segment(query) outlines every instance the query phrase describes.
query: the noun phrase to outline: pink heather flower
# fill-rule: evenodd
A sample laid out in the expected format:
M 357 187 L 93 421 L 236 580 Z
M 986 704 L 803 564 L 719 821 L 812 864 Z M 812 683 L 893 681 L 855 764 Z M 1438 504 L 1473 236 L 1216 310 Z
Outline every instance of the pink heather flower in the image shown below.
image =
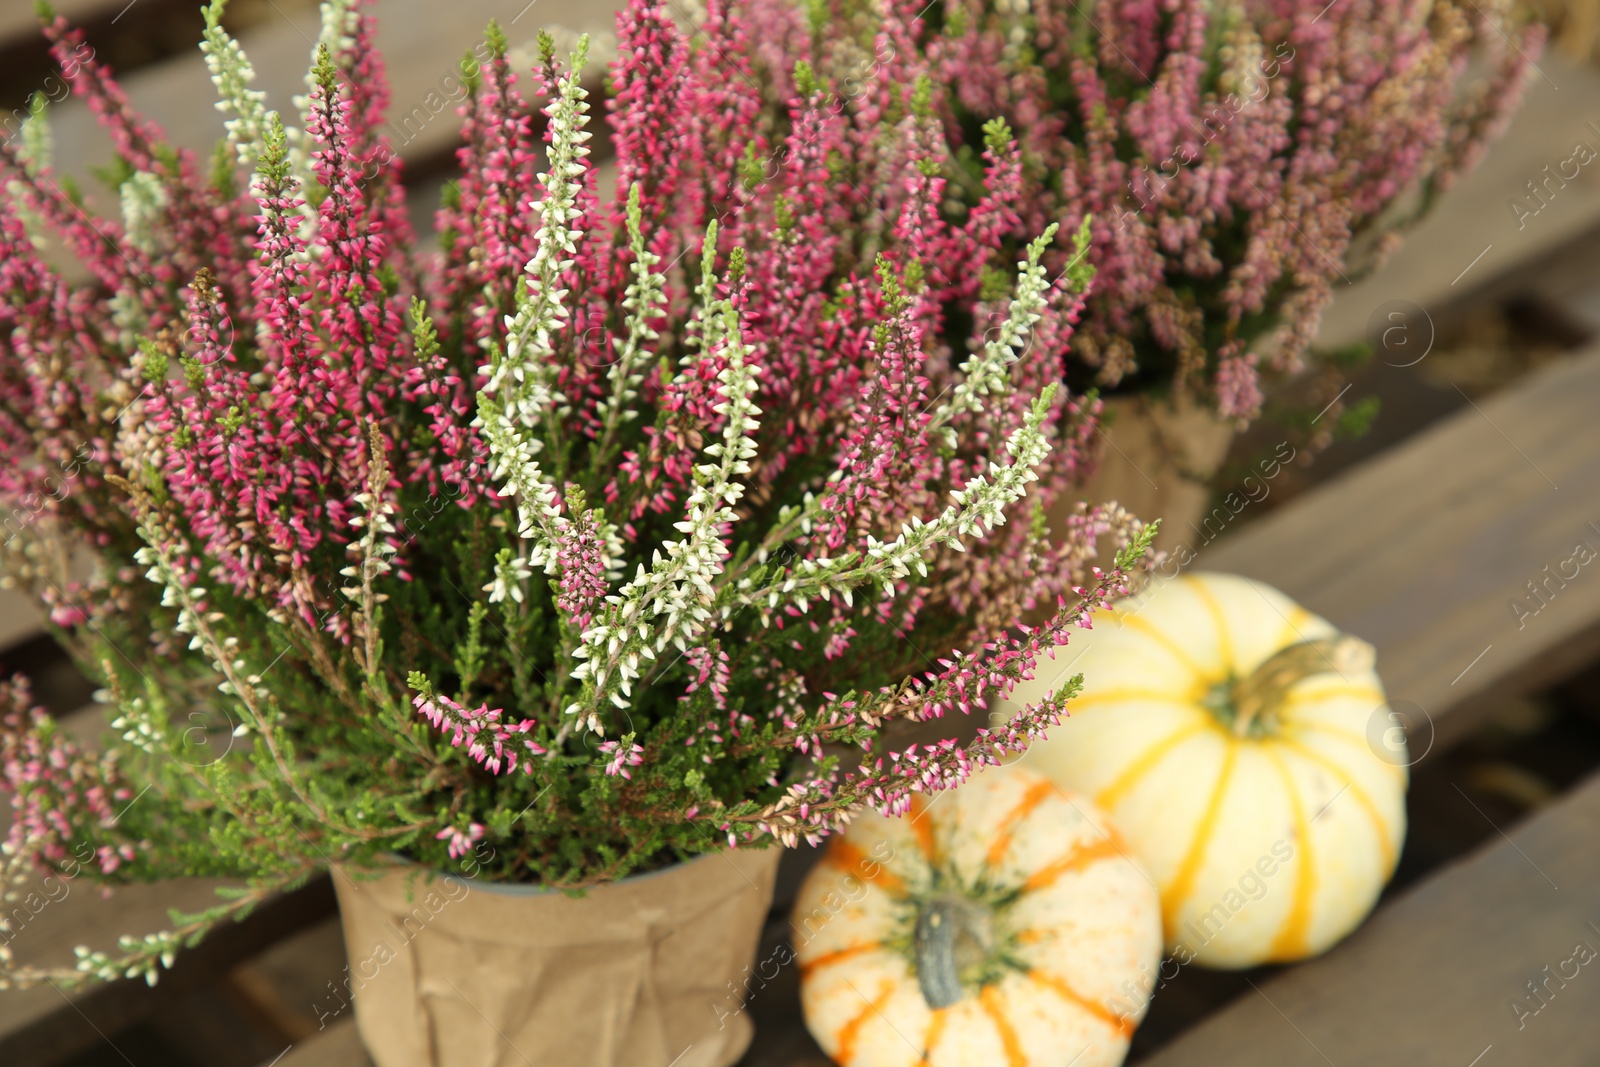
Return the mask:
M 123 839 L 118 817 L 135 797 L 124 785 L 114 754 L 100 755 L 85 752 L 53 722 L 43 708 L 33 707 L 27 682 L 20 677 L 0 682 L 0 792 L 10 794 L 12 817 L 5 839 L 5 851 L 12 856 L 32 854 L 45 864 L 59 870 L 90 857 L 82 848 L 88 843 L 101 873 L 110 874 L 136 857 L 138 842 Z
M 451 734 L 452 747 L 465 747 L 469 756 L 494 774 L 515 771 L 521 758 L 524 773 L 532 773 L 531 757 L 545 754 L 545 749 L 526 736 L 537 725 L 533 719 L 525 719 L 513 724 L 501 723 L 502 709 L 489 709 L 485 703 L 476 709 L 468 709 L 447 697 L 437 696 L 431 700 L 418 693 L 412 703 L 426 719 L 442 732 Z
M 437 840 L 448 841 L 448 853 L 452 859 L 464 856 L 471 852 L 473 843 L 484 838 L 485 826 L 472 821 L 466 831 L 448 827 L 439 831 L 434 835 Z
M 685 701 L 704 686 L 712 695 L 715 707 L 720 711 L 727 711 L 727 688 L 730 680 L 729 659 L 727 652 L 714 642 L 710 645 L 691 648 L 685 655 L 685 660 L 694 672 L 688 682 L 681 700 Z
M 1259 383 L 1259 377 L 1255 369 L 1253 356 L 1224 358 L 1218 367 L 1216 388 L 1219 414 L 1225 418 L 1248 422 L 1259 414 L 1260 406 L 1264 398 Z
M 608 741 L 600 744 L 599 751 L 611 757 L 605 767 L 605 774 L 613 776 L 619 775 L 626 779 L 631 779 L 632 774 L 626 769 L 630 766 L 640 766 L 643 762 L 643 747 L 637 744 L 625 745 L 616 741 Z
M 124 862 L 133 860 L 135 853 L 133 846 L 126 844 L 116 846 L 102 845 L 95 851 L 101 873 L 109 875 L 117 870 Z
M 988 0 L 947 0 L 937 23 L 917 3 L 832 6 L 826 32 L 812 34 L 804 7 L 789 0 L 746 0 L 740 11 L 783 80 L 802 58 L 825 84 L 852 86 L 858 138 L 881 138 L 880 123 L 891 115 L 924 128 L 886 150 L 947 165 L 943 171 L 908 174 L 884 196 L 882 211 L 929 270 L 934 287 L 975 294 L 995 235 L 1034 234 L 1053 221 L 1070 228 L 1092 215 L 1095 286 L 1069 362 L 1111 387 L 1150 365 L 1175 366 L 1173 386 L 1212 398 L 1227 418 L 1249 419 L 1257 412 L 1242 367 L 1227 364 L 1224 347 L 1237 342 L 1271 361 L 1259 370 L 1286 373 L 1300 369 L 1334 286 L 1388 248 L 1389 206 L 1412 191 L 1440 191 L 1473 164 L 1504 125 L 1533 69 L 1544 35 L 1506 0 L 1443 0 L 1424 18 L 1402 0 L 1217 5 L 1193 0 L 1031 0 L 1024 16 Z M 973 205 L 964 227 L 944 231 L 931 210 L 952 169 L 937 136 L 1003 120 L 1017 135 L 988 126 L 981 174 L 975 153 L 957 165 L 969 183 L 983 178 L 998 197 Z M 904 91 L 921 77 L 951 89 L 951 99 L 934 98 L 930 119 L 908 117 Z M 883 164 L 879 151 L 862 145 L 855 152 Z M 871 62 L 863 64 L 865 41 L 875 42 Z
M 556 604 L 571 617 L 578 630 L 586 629 L 599 602 L 610 589 L 606 580 L 606 545 L 594 510 L 589 510 L 572 518 L 561 528 L 556 543 L 556 560 L 560 573 Z
M 49 617 L 52 624 L 65 628 L 69 628 L 79 625 L 87 620 L 88 616 L 78 607 L 73 605 L 63 603 L 57 605 L 51 609 Z

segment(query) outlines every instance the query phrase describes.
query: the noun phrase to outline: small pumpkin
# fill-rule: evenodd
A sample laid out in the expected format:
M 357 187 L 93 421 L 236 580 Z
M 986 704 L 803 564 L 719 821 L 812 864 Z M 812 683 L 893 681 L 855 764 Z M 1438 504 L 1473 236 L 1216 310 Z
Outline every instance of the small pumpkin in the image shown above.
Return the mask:
M 973 1067 L 1109 1067 L 1122 1062 L 1132 1032 L 1146 1007 L 1150 983 L 1144 979 L 1159 961 L 1161 939 L 1157 891 L 1099 809 L 1024 768 L 1006 766 L 977 774 L 958 790 L 916 803 L 903 818 L 866 814 L 834 841 L 802 885 L 791 925 L 801 976 L 804 1019 L 822 1049 L 842 1067 Z
M 996 714 L 1039 700 L 1073 674 L 1083 674 L 1083 689 L 1068 706 L 1069 718 L 1020 760 L 1068 789 L 1084 793 L 1108 811 L 1161 888 L 1166 941 L 1177 962 L 1232 968 L 1294 960 L 1322 952 L 1359 925 L 1393 872 L 1404 837 L 1407 773 L 1403 739 L 1392 729 L 1370 648 L 1261 583 L 1222 574 L 1191 574 L 1158 583 L 1092 617 L 1092 632 L 1078 634 L 1036 678 L 1019 686 Z

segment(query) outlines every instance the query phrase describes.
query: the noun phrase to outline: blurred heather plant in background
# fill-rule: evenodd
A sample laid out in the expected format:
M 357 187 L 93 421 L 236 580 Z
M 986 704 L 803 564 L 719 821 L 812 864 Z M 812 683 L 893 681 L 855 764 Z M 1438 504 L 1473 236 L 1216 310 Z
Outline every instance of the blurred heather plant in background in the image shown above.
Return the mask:
M 1099 278 L 1073 342 L 1067 380 L 1080 387 L 1200 394 L 1225 418 L 1244 422 L 1259 414 L 1265 376 L 1299 372 L 1333 291 L 1381 260 L 1438 193 L 1474 162 L 1514 108 L 1542 39 L 1541 27 L 1521 28 L 1506 0 L 1403 3 L 1392 0 L 1093 0 L 905 0 L 753 0 L 763 53 L 775 74 L 802 60 L 860 117 L 893 108 L 893 87 L 923 76 L 952 90 L 926 124 L 925 143 L 956 145 L 950 187 L 972 189 L 990 164 L 980 156 L 983 123 L 1002 117 L 1018 132 L 1018 145 L 1000 159 L 1014 214 L 989 222 L 1020 242 L 1049 222 L 1096 218 L 1090 258 Z
M 514 71 L 492 26 L 488 61 L 471 63 L 460 178 L 439 217 L 442 251 L 424 255 L 408 230 L 398 160 L 378 130 L 386 93 L 370 20 L 358 0 L 330 0 L 298 124 L 266 110 L 243 51 L 221 31 L 216 0 L 204 44 L 229 125 L 208 171 L 133 111 L 106 70 L 84 61 L 74 81 L 116 140 L 122 222 L 95 216 L 51 173 L 42 111 L 0 154 L 11 192 L 0 209 L 0 497 L 39 505 L 4 549 L 5 574 L 45 599 L 58 637 L 105 687 L 117 735 L 103 754 L 82 752 L 14 685 L 4 691 L 3 772 L 18 813 L 6 848 L 7 882 L 82 862 L 108 881 L 194 875 L 241 877 L 248 885 L 219 907 L 107 955 L 85 951 L 76 972 L 13 969 L 9 980 L 154 973 L 179 945 L 332 860 L 375 864 L 394 854 L 440 869 L 469 854 L 488 877 L 581 887 L 731 843 L 816 840 L 865 803 L 890 813 L 1025 745 L 1059 717 L 1069 691 L 971 742 L 890 747 L 886 727 L 976 708 L 1023 677 L 1143 560 L 1150 532 L 1113 505 L 1077 510 L 1055 531 L 1043 519 L 1081 475 L 1098 405 L 1060 387 L 1062 360 L 1089 285 L 1087 219 L 1016 242 L 1044 211 L 1020 200 L 1022 150 L 1003 121 L 987 124 L 973 174 L 948 184 L 953 153 L 933 82 L 912 66 L 841 109 L 802 63 L 779 114 L 739 10 L 713 6 L 691 40 L 650 0 L 622 14 L 608 105 L 617 179 L 602 189 L 591 166 L 583 49 L 563 64 L 545 37 L 536 70 Z M 41 247 L 75 254 L 93 277 L 75 288 L 44 263 Z M 47 28 L 64 62 L 81 38 L 56 19 Z M 40 494 L 41 482 L 72 465 L 71 492 Z M 1091 566 L 1102 541 L 1115 553 L 1106 574 Z

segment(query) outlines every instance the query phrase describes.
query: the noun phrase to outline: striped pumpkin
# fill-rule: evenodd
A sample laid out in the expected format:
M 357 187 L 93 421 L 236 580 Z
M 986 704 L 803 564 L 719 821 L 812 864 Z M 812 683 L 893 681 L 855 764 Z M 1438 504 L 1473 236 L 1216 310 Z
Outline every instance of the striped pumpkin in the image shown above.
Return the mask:
M 1021 760 L 1066 788 L 1091 796 L 1110 813 L 1161 888 L 1166 941 L 1177 962 L 1233 968 L 1317 955 L 1349 933 L 1369 912 L 1396 863 L 1404 835 L 1407 774 L 1403 734 L 1391 725 L 1369 645 L 1348 637 L 1269 587 L 1235 576 L 1199 573 L 1159 583 L 1103 612 L 1035 679 L 1019 687 L 997 715 L 1042 697 L 1072 674 L 1083 674 L 1083 692 L 1069 704 L 1070 718 Z
M 1122 1062 L 1131 1033 L 1144 1011 L 1161 943 L 1156 889 L 1098 809 L 1023 768 L 994 768 L 896 820 L 868 813 L 834 841 L 801 888 L 792 923 L 806 1022 L 822 1049 L 842 1067 L 1067 1067 L 1105 1067 Z

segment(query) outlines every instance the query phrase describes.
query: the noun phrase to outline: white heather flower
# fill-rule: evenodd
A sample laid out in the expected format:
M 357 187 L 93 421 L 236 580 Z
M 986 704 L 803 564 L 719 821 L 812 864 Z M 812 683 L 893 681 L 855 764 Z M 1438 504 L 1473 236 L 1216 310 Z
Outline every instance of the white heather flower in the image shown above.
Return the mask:
M 168 203 L 168 196 L 160 178 L 151 172 L 139 171 L 127 179 L 119 188 L 126 240 L 137 249 L 151 255 L 160 254 L 156 236 L 162 224 L 164 211 Z
M 214 107 L 225 114 L 230 112 L 237 116 L 224 122 L 229 142 L 235 150 L 240 166 L 253 170 L 268 122 L 264 91 L 248 88 L 257 75 L 242 48 L 221 26 L 220 21 L 226 0 L 213 0 L 205 11 L 206 23 L 201 48 L 219 98 Z
M 964 378 L 951 389 L 949 398 L 936 409 L 928 428 L 931 433 L 943 428 L 954 447 L 953 433 L 947 425 L 958 414 L 983 410 L 986 397 L 1009 390 L 1008 367 L 1019 358 L 1028 342 L 1032 328 L 1039 320 L 1046 307 L 1050 284 L 1040 260 L 1044 251 L 1053 240 L 1057 227 L 1053 224 L 1029 245 L 1026 258 L 1019 263 L 1019 275 L 1007 318 L 994 337 L 987 339 L 981 353 L 974 354 L 960 365 Z

